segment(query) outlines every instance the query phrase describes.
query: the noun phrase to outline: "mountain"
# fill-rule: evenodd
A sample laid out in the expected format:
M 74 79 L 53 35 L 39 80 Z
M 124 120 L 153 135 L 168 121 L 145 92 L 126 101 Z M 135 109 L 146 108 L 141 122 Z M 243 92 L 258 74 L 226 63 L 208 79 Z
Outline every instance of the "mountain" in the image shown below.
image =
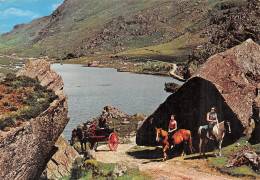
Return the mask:
M 51 15 L 36 19 L 27 24 L 16 25 L 13 30 L 0 36 L 0 53 L 9 54 L 15 53 L 21 56 L 28 56 L 32 57 L 43 56 L 60 59 L 110 54 L 116 54 L 120 56 L 131 58 L 147 58 L 156 59 L 173 62 L 187 62 L 192 72 L 192 67 L 204 62 L 209 56 L 215 53 L 220 52 L 239 44 L 249 38 L 260 44 L 259 35 L 259 1 L 255 0 L 158 0 L 97 0 L 93 1 L 79 0 L 65 0 Z

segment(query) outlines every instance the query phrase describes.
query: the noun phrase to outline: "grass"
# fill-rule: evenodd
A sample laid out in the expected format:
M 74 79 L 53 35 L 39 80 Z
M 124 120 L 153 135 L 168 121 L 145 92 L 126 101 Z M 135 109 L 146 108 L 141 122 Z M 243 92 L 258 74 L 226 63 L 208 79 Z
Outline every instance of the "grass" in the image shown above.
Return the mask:
M 225 167 L 225 166 L 234 155 L 236 153 L 241 150 L 244 146 L 244 145 L 248 145 L 249 147 L 253 148 L 255 152 L 259 155 L 260 153 L 260 144 L 252 145 L 246 142 L 248 141 L 250 137 L 246 136 L 241 138 L 235 143 L 226 147 L 222 148 L 222 156 L 220 157 L 211 157 L 209 158 L 210 162 L 211 165 L 216 168 L 223 173 L 226 173 L 230 175 L 240 177 L 244 177 L 248 176 L 254 178 L 260 178 L 260 172 L 257 172 L 252 169 L 252 167 L 244 165 L 243 165 L 240 167 L 231 167 L 229 168 Z M 240 145 L 241 146 L 237 147 L 236 146 L 238 142 Z
M 13 72 L 17 70 L 15 66 L 17 65 L 21 65 L 23 62 L 23 60 L 9 58 L 7 57 L 0 57 L 0 73 L 7 74 L 11 72 Z
M 5 79 L 0 85 L 0 129 L 3 130 L 8 127 L 15 127 L 21 124 L 22 122 L 27 121 L 38 116 L 42 112 L 48 108 L 51 102 L 56 99 L 56 95 L 52 92 L 48 91 L 46 88 L 41 86 L 39 82 L 35 79 L 30 78 L 25 76 L 17 77 L 12 73 L 7 74 Z
M 84 158 L 77 158 L 74 163 L 71 171 L 71 175 L 66 177 L 60 178 L 60 180 L 78 179 L 83 180 L 93 179 L 100 180 L 104 180 L 123 179 L 123 180 L 127 179 L 132 180 L 132 179 L 141 180 L 151 179 L 152 178 L 145 173 L 141 172 L 138 170 L 127 167 L 127 172 L 121 176 L 117 178 L 113 177 L 112 175 L 115 168 L 116 164 L 112 163 L 104 163 L 94 160 L 84 160 Z
M 198 45 L 206 41 L 206 39 L 205 38 L 201 38 L 200 39 L 199 34 L 193 34 L 187 33 L 179 37 L 168 43 L 158 45 L 154 46 L 150 46 L 138 49 L 131 50 L 116 54 L 116 55 L 121 56 L 136 57 L 155 56 L 155 55 L 160 56 L 170 56 L 172 57 L 172 61 L 174 61 L 175 57 L 186 55 L 188 55 L 191 50 Z

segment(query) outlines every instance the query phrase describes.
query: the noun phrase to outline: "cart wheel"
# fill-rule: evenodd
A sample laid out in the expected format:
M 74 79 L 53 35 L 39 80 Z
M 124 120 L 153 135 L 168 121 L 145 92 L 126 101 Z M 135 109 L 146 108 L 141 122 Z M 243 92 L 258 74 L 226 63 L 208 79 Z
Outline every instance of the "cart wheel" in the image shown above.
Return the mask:
M 111 133 L 109 137 L 109 146 L 111 151 L 116 151 L 116 150 L 118 146 L 118 135 L 115 133 Z

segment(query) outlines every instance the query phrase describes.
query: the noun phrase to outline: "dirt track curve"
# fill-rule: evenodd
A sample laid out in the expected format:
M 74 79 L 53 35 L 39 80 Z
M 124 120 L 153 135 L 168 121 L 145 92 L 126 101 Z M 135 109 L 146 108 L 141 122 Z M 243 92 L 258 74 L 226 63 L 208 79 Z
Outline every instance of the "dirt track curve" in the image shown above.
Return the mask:
M 170 159 L 165 162 L 163 162 L 161 158 L 153 159 L 138 159 L 131 156 L 126 153 L 132 148 L 136 146 L 135 142 L 135 138 L 132 138 L 130 144 L 119 144 L 117 151 L 114 152 L 109 150 L 109 146 L 105 145 L 98 147 L 98 151 L 96 153 L 97 160 L 106 163 L 110 163 L 125 162 L 129 164 L 134 164 L 139 166 L 139 170 L 147 173 L 151 176 L 156 179 L 172 179 L 177 180 L 181 179 L 208 180 L 218 180 L 239 179 L 225 175 L 224 175 L 209 167 L 206 159 L 200 160 L 202 159 L 195 159 L 185 160 L 185 157 L 178 157 Z

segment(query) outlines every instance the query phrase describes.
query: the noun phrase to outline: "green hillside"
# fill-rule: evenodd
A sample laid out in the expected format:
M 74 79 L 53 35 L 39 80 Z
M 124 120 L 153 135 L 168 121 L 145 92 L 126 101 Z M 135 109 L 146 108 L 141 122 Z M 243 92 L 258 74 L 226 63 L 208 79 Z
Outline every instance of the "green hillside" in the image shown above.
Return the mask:
M 97 56 L 108 54 L 116 54 L 120 56 L 127 56 L 137 58 L 149 58 L 176 62 L 174 61 L 190 62 L 194 61 L 201 63 L 209 56 L 214 53 L 221 51 L 239 44 L 248 38 L 250 38 L 259 43 L 259 2 L 255 0 L 181 0 L 94 0 L 90 1 L 82 0 L 65 0 L 63 4 L 58 8 L 49 16 L 44 17 L 34 20 L 28 24 L 16 25 L 12 31 L 0 36 L 0 53 L 5 54 L 11 54 L 15 53 L 21 56 L 32 57 L 47 56 L 58 59 L 65 59 L 86 56 Z

